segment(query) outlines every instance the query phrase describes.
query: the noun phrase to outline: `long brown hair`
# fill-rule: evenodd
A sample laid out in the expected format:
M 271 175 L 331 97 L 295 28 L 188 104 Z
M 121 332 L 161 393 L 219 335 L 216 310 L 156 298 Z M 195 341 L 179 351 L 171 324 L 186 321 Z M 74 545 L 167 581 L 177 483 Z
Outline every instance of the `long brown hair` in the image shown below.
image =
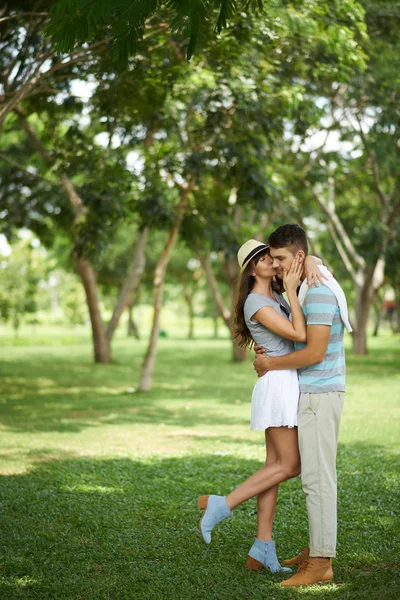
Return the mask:
M 233 339 L 239 338 L 237 344 L 241 347 L 251 347 L 254 341 L 246 324 L 244 314 L 244 305 L 247 298 L 254 286 L 256 280 L 251 272 L 260 259 L 267 254 L 270 256 L 270 252 L 267 248 L 265 251 L 261 252 L 252 259 L 240 275 L 237 285 L 235 297 L 235 313 L 233 331 Z M 284 291 L 283 281 L 276 276 L 272 282 L 272 290 L 280 294 Z

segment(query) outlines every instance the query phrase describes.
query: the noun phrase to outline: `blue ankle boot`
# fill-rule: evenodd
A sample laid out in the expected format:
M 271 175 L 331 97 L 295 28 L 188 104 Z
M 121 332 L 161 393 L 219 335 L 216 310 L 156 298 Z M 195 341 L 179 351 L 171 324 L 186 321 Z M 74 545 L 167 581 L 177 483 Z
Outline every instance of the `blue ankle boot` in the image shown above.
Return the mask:
M 211 532 L 214 526 L 218 524 L 221 521 L 231 516 L 231 512 L 230 508 L 226 503 L 226 496 L 221 496 L 212 495 L 208 496 L 203 496 L 198 498 L 198 509 L 204 509 L 204 512 L 200 521 L 200 530 L 203 540 L 206 544 L 210 544 L 211 540 Z
M 259 571 L 263 569 L 263 568 L 268 569 L 273 573 L 282 572 L 291 572 L 290 568 L 281 566 L 277 558 L 275 542 L 272 539 L 267 542 L 262 540 L 256 539 L 252 547 L 249 552 L 246 562 L 246 567 L 253 570 Z

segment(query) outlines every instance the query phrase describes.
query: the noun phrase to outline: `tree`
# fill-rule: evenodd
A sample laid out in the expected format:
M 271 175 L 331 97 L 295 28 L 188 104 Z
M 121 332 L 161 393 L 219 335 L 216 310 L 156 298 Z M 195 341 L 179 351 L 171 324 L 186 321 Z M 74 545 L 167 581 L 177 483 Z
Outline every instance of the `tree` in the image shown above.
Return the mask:
M 13 244 L 11 253 L 7 256 L 1 257 L 0 270 L 0 318 L 6 322 L 10 322 L 16 335 L 27 313 L 34 314 L 37 310 L 37 297 L 39 293 L 38 285 L 41 278 L 44 274 L 41 264 L 40 250 L 36 248 L 32 243 L 32 239 L 22 239 Z
M 294 218 L 315 218 L 324 221 L 333 240 L 332 246 L 320 232 L 324 247 L 339 255 L 345 268 L 344 275 L 353 282 L 354 314 L 353 350 L 356 354 L 367 353 L 366 330 L 370 309 L 384 280 L 385 265 L 388 245 L 394 242 L 394 224 L 400 212 L 400 198 L 398 182 L 399 147 L 398 142 L 400 135 L 398 114 L 399 81 L 392 76 L 393 68 L 399 61 L 399 49 L 398 29 L 400 22 L 400 10 L 395 2 L 369 2 L 364 2 L 368 36 L 360 41 L 366 60 L 366 69 L 355 70 L 353 76 L 341 84 L 322 81 L 317 91 L 318 103 L 313 118 L 302 131 L 293 130 L 293 135 L 276 146 L 281 165 L 277 164 L 276 177 L 277 185 L 289 200 L 289 206 Z
M 112 51 L 120 61 L 126 61 L 129 55 L 135 54 L 139 40 L 143 39 L 148 21 L 162 11 L 164 24 L 170 27 L 172 32 L 178 32 L 188 41 L 187 54 L 190 59 L 198 43 L 222 31 L 236 14 L 244 10 L 261 13 L 263 6 L 263 0 L 204 0 L 200 2 L 196 0 L 173 1 L 167 0 L 142 0 L 138 3 L 127 0 L 103 0 L 97 3 L 95 8 L 85 0 L 79 0 L 73 3 L 66 0 L 58 0 L 52 11 L 48 32 L 55 36 L 57 50 L 61 52 L 70 52 L 78 43 L 79 47 L 89 40 L 98 37 L 107 25 L 113 41 Z
M 95 360 L 99 362 L 107 362 L 111 359 L 110 344 L 117 324 L 144 267 L 142 256 L 148 232 L 145 226 L 138 234 L 133 255 L 133 265 L 127 274 L 112 318 L 106 329 L 103 324 L 96 280 L 95 262 L 99 263 L 102 251 L 112 241 L 118 225 L 127 215 L 131 194 L 132 176 L 119 156 L 106 156 L 103 149 L 94 143 L 89 130 L 86 134 L 73 124 L 67 128 L 63 120 L 63 113 L 57 114 L 41 109 L 34 118 L 28 119 L 21 108 L 15 108 L 19 121 L 11 121 L 6 135 L 11 136 L 16 127 L 21 126 L 31 144 L 31 154 L 27 162 L 31 170 L 16 164 L 10 165 L 10 159 L 14 164 L 13 154 L 20 155 L 21 151 L 17 146 L 9 153 L 6 172 L 9 177 L 8 193 L 3 194 L 9 226 L 29 226 L 40 236 L 44 228 L 42 222 L 45 215 L 57 226 L 61 226 L 73 245 L 74 264 L 85 289 L 92 328 Z M 34 196 L 31 200 L 33 206 L 23 205 L 22 212 L 14 213 L 16 175 L 21 179 L 21 193 L 24 194 L 24 182 L 30 179 L 33 189 L 39 188 L 41 193 L 39 206 Z M 30 218 L 31 214 L 42 215 L 37 221 Z M 57 193 L 48 194 L 57 187 Z M 24 138 L 19 141 L 26 147 Z M 60 188 L 64 190 L 65 196 L 60 193 Z
M 396 322 L 391 314 L 391 322 L 392 330 L 396 333 L 400 333 L 400 264 L 399 260 L 400 252 L 400 219 L 398 218 L 394 223 L 392 227 L 392 235 L 387 247 L 386 256 L 386 262 L 385 281 L 392 287 L 394 294 L 394 304 L 396 308 L 396 313 L 397 317 Z
M 200 291 L 204 292 L 204 279 L 200 263 L 195 257 L 192 251 L 181 241 L 176 246 L 172 254 L 168 270 L 167 281 L 168 287 L 167 291 L 168 299 L 182 300 L 178 303 L 186 305 L 188 321 L 189 322 L 187 336 L 189 340 L 195 338 L 195 315 L 198 311 Z
M 121 290 L 121 296 L 106 330 L 103 325 L 97 287 L 95 266 L 93 262 L 102 248 L 110 242 L 115 234 L 117 225 L 124 214 L 124 205 L 129 193 L 129 184 L 125 175 L 129 175 L 124 166 L 112 157 L 107 158 L 99 147 L 90 142 L 76 126 L 71 126 L 63 137 L 56 138 L 63 128 L 62 124 L 51 127 L 54 152 L 48 151 L 33 123 L 29 121 L 19 108 L 18 114 L 29 139 L 43 161 L 45 170 L 52 168 L 70 203 L 72 214 L 69 229 L 74 245 L 74 261 L 85 290 L 92 328 L 95 360 L 99 362 L 109 362 L 111 358 L 110 343 L 118 321 L 128 301 L 131 292 L 144 265 L 140 261 L 147 234 L 146 228 L 138 238 L 137 252 L 134 256 L 138 261 L 129 272 L 126 283 Z M 75 178 L 79 183 L 74 183 Z
M 258 213 L 269 212 L 276 201 L 269 166 L 274 162 L 273 145 L 283 137 L 289 122 L 295 122 L 297 128 L 302 128 L 314 103 L 307 94 L 314 95 L 320 81 L 343 81 L 363 63 L 356 43 L 363 33 L 362 15 L 356 3 L 312 3 L 299 2 L 289 5 L 279 2 L 267 5 L 263 19 L 252 19 L 251 14 L 235 16 L 229 29 L 216 44 L 213 39 L 189 66 L 186 60 L 184 44 L 164 26 L 170 12 L 158 12 L 146 26 L 146 33 L 135 56 L 122 67 L 97 54 L 83 64 L 74 61 L 71 73 L 65 73 L 67 82 L 73 77 L 96 78 L 98 87 L 86 107 L 93 109 L 89 125 L 82 125 L 82 106 L 70 106 L 69 83 L 55 82 L 51 92 L 46 91 L 47 103 L 35 104 L 35 95 L 19 97 L 13 90 L 15 103 L 9 106 L 7 126 L 23 127 L 34 151 L 30 167 L 46 181 L 63 189 L 69 201 L 68 207 L 63 204 L 62 216 L 69 224 L 79 271 L 87 293 L 96 348 L 100 360 L 108 360 L 109 347 L 101 318 L 96 282 L 100 251 L 113 239 L 125 209 L 134 212 L 141 224 L 162 229 L 166 232 L 166 241 L 157 272 L 153 332 L 145 366 L 154 364 L 158 316 L 161 305 L 163 282 L 170 252 L 180 230 L 188 237 L 192 230 L 202 239 L 213 242 L 209 250 L 224 250 L 226 266 L 234 266 L 234 249 L 239 241 L 231 223 L 226 222 L 227 210 L 241 225 L 240 235 L 259 230 Z M 138 186 L 128 204 L 121 201 L 134 177 L 126 165 L 129 151 L 137 153 L 144 165 L 136 175 Z M 100 149 L 95 137 L 107 134 L 107 150 Z M 64 91 L 61 109 L 60 103 L 59 89 Z M 246 219 L 252 220 L 252 227 L 246 227 Z M 235 274 L 227 270 L 231 283 Z M 38 56 L 36 46 L 31 56 Z M 10 47 L 18 42 L 13 37 Z M 95 35 L 103 36 L 99 28 Z
M 190 173 L 184 183 L 179 185 L 179 199 L 175 211 L 173 224 L 169 231 L 163 250 L 160 256 L 155 270 L 153 287 L 154 291 L 154 302 L 153 300 L 154 313 L 152 326 L 148 348 L 143 363 L 140 377 L 139 388 L 140 391 L 149 391 L 151 388 L 152 375 L 155 363 L 160 326 L 160 317 L 163 298 L 164 282 L 166 271 L 173 248 L 178 235 L 180 226 L 188 203 L 189 197 L 193 189 L 193 181 Z
M 49 10 L 53 4 L 53 0 L 14 0 L 11 6 L 6 6 L 0 10 L 0 70 L 2 74 L 2 80 L 0 90 L 0 135 L 7 116 L 16 108 L 29 98 L 39 97 L 44 101 L 49 96 L 53 96 L 62 89 L 68 89 L 68 82 L 77 72 L 77 65 L 82 70 L 82 65 L 95 61 L 98 54 L 105 50 L 107 43 L 107 39 L 95 42 L 79 49 L 72 48 L 66 53 L 61 54 L 55 51 L 44 37 L 43 30 L 49 18 Z
M 400 127 L 399 122 L 398 99 L 400 95 L 400 81 L 392 76 L 392 69 L 400 66 L 398 28 L 400 24 L 400 10 L 397 3 L 365 2 L 369 41 L 364 45 L 369 59 L 366 72 L 358 75 L 335 99 L 333 115 L 344 140 L 352 142 L 353 155 L 343 169 L 333 166 L 328 178 L 328 194 L 323 194 L 314 189 L 317 200 L 325 212 L 329 228 L 355 287 L 355 318 L 353 338 L 354 353 L 363 354 L 367 352 L 366 328 L 370 309 L 384 280 L 385 258 L 389 243 L 393 243 L 394 224 L 400 213 L 400 192 L 398 176 Z M 350 195 L 360 197 L 357 206 L 358 218 L 353 218 L 353 226 L 357 227 L 357 235 L 352 235 L 339 216 L 336 206 L 341 206 L 340 200 L 335 200 L 335 188 L 351 206 Z M 361 224 L 360 215 L 364 218 Z

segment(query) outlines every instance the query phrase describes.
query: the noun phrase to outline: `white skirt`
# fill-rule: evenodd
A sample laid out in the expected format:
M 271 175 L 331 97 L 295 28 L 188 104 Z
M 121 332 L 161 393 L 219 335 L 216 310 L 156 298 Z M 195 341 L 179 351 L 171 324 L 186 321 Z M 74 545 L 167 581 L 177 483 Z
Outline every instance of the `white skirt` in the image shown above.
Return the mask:
M 263 376 L 258 379 L 253 390 L 251 412 L 251 430 L 264 430 L 270 427 L 279 427 L 286 426 L 290 428 L 297 426 L 297 417 L 299 397 L 299 386 L 297 372 L 296 370 L 277 370 L 273 371 L 269 371 Z

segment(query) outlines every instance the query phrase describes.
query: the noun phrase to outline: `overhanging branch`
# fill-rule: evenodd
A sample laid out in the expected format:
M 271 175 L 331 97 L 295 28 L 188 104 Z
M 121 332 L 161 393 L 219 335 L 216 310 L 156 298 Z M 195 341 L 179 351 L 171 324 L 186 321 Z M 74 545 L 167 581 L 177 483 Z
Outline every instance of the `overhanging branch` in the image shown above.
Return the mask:
M 329 201 L 327 201 L 322 191 L 315 186 L 313 188 L 313 192 L 315 197 L 327 216 L 329 221 L 336 230 L 342 243 L 343 251 L 346 250 L 347 260 L 348 265 L 352 263 L 350 255 L 360 269 L 365 269 L 365 261 L 363 257 L 359 255 L 354 246 L 335 210 L 334 195 L 334 182 L 333 177 L 329 177 L 328 181 L 329 189 Z M 352 272 L 355 272 L 354 267 Z

